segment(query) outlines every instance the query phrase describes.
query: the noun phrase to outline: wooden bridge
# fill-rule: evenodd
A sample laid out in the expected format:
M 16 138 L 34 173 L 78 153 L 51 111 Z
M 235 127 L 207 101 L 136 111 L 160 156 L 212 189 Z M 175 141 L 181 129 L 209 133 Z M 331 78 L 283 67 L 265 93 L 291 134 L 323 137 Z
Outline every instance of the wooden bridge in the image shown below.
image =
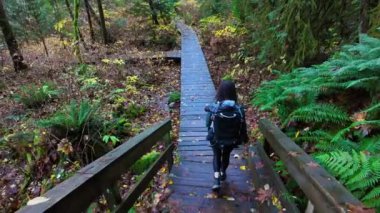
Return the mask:
M 55 187 L 43 195 L 42 201 L 37 204 L 24 207 L 18 212 L 82 212 L 103 193 L 106 197 L 109 209 L 113 212 L 127 212 L 132 206 L 160 168 L 167 162 L 171 171 L 170 177 L 174 181 L 170 188 L 172 192 L 167 202 L 173 205 L 173 212 L 299 212 L 295 204 L 288 199 L 288 194 L 280 178 L 272 168 L 274 163 L 267 157 L 267 153 L 275 153 L 284 163 L 290 174 L 296 181 L 309 200 L 308 212 L 348 212 L 351 206 L 362 206 L 361 202 L 354 197 L 337 181 L 313 160 L 299 147 L 277 128 L 267 120 L 260 121 L 260 129 L 266 140 L 264 147 L 259 143 L 244 148 L 236 149 L 232 153 L 230 166 L 227 171 L 227 180 L 223 183 L 220 193 L 214 195 L 211 189 L 213 179 L 212 160 L 212 151 L 205 139 L 206 134 L 204 105 L 212 102 L 215 94 L 215 89 L 210 76 L 205 59 L 196 35 L 192 29 L 181 23 L 177 25 L 182 35 L 181 68 L 181 117 L 179 137 L 179 143 L 177 150 L 179 157 L 179 163 L 173 166 L 173 151 L 175 147 L 170 138 L 171 123 L 169 119 L 163 121 L 146 130 L 80 170 L 74 176 Z M 150 150 L 160 140 L 166 147 L 159 157 L 143 175 L 139 182 L 130 190 L 126 197 L 122 198 L 118 190 L 117 182 L 122 174 L 126 172 L 133 163 Z M 265 192 L 271 190 L 270 196 L 263 203 L 256 200 L 257 194 Z

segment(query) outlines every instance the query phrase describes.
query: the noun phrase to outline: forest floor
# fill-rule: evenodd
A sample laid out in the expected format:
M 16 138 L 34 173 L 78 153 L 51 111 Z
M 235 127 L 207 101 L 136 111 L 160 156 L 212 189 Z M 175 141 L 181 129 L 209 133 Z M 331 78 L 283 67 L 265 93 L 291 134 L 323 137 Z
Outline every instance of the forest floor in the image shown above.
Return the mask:
M 125 141 L 154 123 L 171 115 L 173 123 L 173 141 L 177 140 L 179 117 L 178 103 L 171 108 L 167 105 L 169 93 L 180 90 L 180 66 L 176 62 L 164 60 L 141 60 L 128 58 L 142 58 L 155 52 L 179 49 L 179 37 L 175 30 L 166 28 L 157 30 L 144 19 L 134 17 L 120 12 L 113 17 L 127 17 L 128 25 L 119 26 L 120 21 L 110 19 L 110 34 L 117 40 L 108 46 L 97 42 L 91 43 L 88 37 L 88 29 L 83 28 L 87 48 L 81 47 L 82 56 L 85 66 L 79 64 L 69 45 L 63 43 L 57 35 L 46 39 L 49 55 L 45 55 L 42 45 L 34 43 L 22 43 L 23 56 L 30 69 L 16 74 L 11 67 L 7 51 L 1 52 L 3 66 L 0 73 L 0 178 L 0 208 L 8 212 L 15 211 L 32 198 L 40 195 L 72 175 L 85 164 L 78 159 L 75 159 L 69 148 L 59 150 L 63 139 L 54 138 L 48 131 L 38 127 L 38 121 L 50 117 L 74 100 L 88 100 L 100 103 L 99 115 L 107 121 L 113 120 L 113 114 L 118 111 L 127 111 L 131 113 L 128 117 L 128 134 L 116 135 L 121 141 Z M 256 142 L 258 135 L 257 124 L 259 119 L 268 115 L 251 106 L 252 93 L 262 81 L 273 77 L 266 67 L 258 66 L 253 68 L 243 62 L 235 60 L 231 55 L 239 50 L 237 45 L 230 45 L 228 51 L 204 39 L 202 47 L 206 57 L 214 83 L 217 87 L 223 76 L 233 74 L 239 94 L 239 100 L 247 109 L 246 118 L 252 142 Z M 141 212 L 151 211 L 166 207 L 159 204 L 169 193 L 166 188 L 170 181 L 167 177 L 167 170 L 163 168 L 151 187 L 144 192 L 144 196 L 135 205 L 135 210 Z M 25 93 L 22 88 L 29 89 L 31 84 L 40 87 L 48 83 L 55 85 L 59 92 L 59 96 L 37 107 L 26 107 L 23 103 L 16 101 L 16 96 Z M 130 173 L 122 177 L 122 193 L 125 194 L 127 188 L 135 183 L 137 177 Z M 40 134 L 44 142 L 36 145 L 32 138 L 24 139 L 29 133 Z M 26 155 L 40 152 L 39 148 L 43 148 L 44 156 Z M 30 167 L 34 167 L 30 173 L 25 169 Z M 199 37 L 203 37 L 202 33 L 198 32 Z M 104 203 L 104 198 L 99 203 Z M 137 109 L 131 107 L 136 105 Z
M 152 38 L 153 25 L 145 24 L 146 20 L 128 16 L 128 26 L 111 28 L 111 34 L 116 40 L 113 44 L 105 45 L 96 42 L 92 43 L 86 38 L 86 48 L 81 47 L 82 57 L 87 66 L 78 65 L 78 60 L 72 53 L 70 46 L 63 47 L 62 43 L 58 37 L 51 37 L 46 40 L 49 56 L 45 55 L 42 45 L 33 43 L 22 44 L 23 55 L 30 68 L 16 74 L 11 67 L 11 63 L 6 51 L 2 51 L 3 65 L 0 74 L 0 138 L 1 142 L 0 151 L 0 208 L 6 212 L 12 212 L 25 205 L 27 200 L 42 194 L 52 187 L 75 173 L 84 163 L 72 157 L 72 153 L 62 153 L 59 149 L 60 142 L 44 130 L 41 130 L 44 137 L 44 156 L 28 156 L 25 152 L 38 153 L 32 145 L 33 138 L 26 139 L 22 137 L 24 133 L 34 132 L 40 129 L 37 124 L 39 120 L 48 118 L 74 100 L 88 100 L 101 103 L 98 112 L 105 120 L 110 120 L 116 110 L 130 110 L 128 125 L 128 133 L 118 137 L 121 141 L 125 141 L 151 125 L 171 115 L 173 123 L 173 141 L 177 136 L 179 110 L 177 105 L 170 109 L 167 104 L 169 93 L 180 90 L 179 73 L 179 64 L 173 61 L 161 60 L 127 60 L 131 55 L 138 56 L 144 56 L 148 52 L 165 51 L 178 48 L 178 45 L 156 43 Z M 29 108 L 15 100 L 16 95 L 23 93 L 22 88 L 32 84 L 39 87 L 47 83 L 53 84 L 59 91 L 59 96 L 37 107 Z M 139 206 L 143 210 L 151 207 L 151 195 L 147 201 L 142 200 Z M 123 177 L 131 178 L 123 184 L 123 189 L 134 183 L 136 178 L 129 174 Z M 31 173 L 25 172 L 29 163 L 33 168 Z M 137 114 L 128 106 L 137 106 Z M 156 183 L 161 186 L 166 184 L 160 180 Z M 163 189 L 158 186 L 149 190 L 156 190 Z M 80 74 L 83 70 L 90 75 Z M 25 142 L 30 144 L 24 146 Z

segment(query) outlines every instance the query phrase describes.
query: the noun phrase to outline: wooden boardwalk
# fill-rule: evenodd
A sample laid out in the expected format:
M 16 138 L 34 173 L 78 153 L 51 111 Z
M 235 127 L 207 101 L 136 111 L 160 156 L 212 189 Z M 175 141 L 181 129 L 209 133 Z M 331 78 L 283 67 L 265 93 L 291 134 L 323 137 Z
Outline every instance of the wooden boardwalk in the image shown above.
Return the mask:
M 197 37 L 194 31 L 185 25 L 181 23 L 177 25 L 182 35 L 181 66 L 181 100 L 180 127 L 178 152 L 180 161 L 178 165 L 173 166 L 171 177 L 174 183 L 171 186 L 172 193 L 169 199 L 174 212 L 240 212 L 254 212 L 256 208 L 254 200 L 254 188 L 252 180 L 251 171 L 248 170 L 247 161 L 243 158 L 242 149 L 235 149 L 231 154 L 231 162 L 227 172 L 227 180 L 222 183 L 222 188 L 219 194 L 212 193 L 211 187 L 213 183 L 212 150 L 205 138 L 207 133 L 205 122 L 206 113 L 204 109 L 205 104 L 213 102 L 215 94 L 215 89 L 209 73 L 208 67 Z

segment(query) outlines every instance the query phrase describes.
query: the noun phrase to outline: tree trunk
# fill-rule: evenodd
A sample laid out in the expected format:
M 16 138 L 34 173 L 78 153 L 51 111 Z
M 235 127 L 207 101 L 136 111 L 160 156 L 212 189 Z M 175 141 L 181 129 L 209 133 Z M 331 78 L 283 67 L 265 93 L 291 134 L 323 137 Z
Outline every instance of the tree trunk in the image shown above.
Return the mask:
M 65 0 L 65 3 L 70 16 L 72 20 L 73 22 L 74 20 L 74 16 L 72 11 L 71 8 L 70 4 L 68 0 Z M 86 49 L 86 44 L 85 44 L 83 36 L 79 28 L 78 29 L 80 41 L 83 43 L 84 48 Z
M 80 34 L 78 21 L 79 17 L 79 0 L 74 0 L 74 11 L 73 22 L 74 40 L 74 53 L 77 57 L 80 63 L 82 63 L 82 58 L 81 56 L 79 44 Z
M 98 7 L 100 20 L 101 23 L 100 24 L 103 37 L 104 44 L 106 44 L 110 43 L 110 39 L 108 35 L 106 27 L 105 22 L 104 14 L 101 0 L 97 0 Z
M 89 7 L 90 7 L 88 0 L 84 0 L 85 4 L 86 11 L 88 19 L 89 26 L 90 32 L 90 34 L 92 42 L 94 42 L 94 33 L 92 23 L 90 11 Z
M 369 14 L 368 16 L 369 8 L 369 0 L 361 0 L 360 3 L 360 14 L 359 29 L 359 33 L 367 33 L 367 32 L 369 29 Z
M 92 16 L 95 20 L 99 26 L 101 26 L 101 22 L 99 18 L 96 14 L 89 1 L 89 9 Z
M 2 30 L 4 37 L 14 65 L 15 71 L 19 71 L 27 68 L 27 66 L 23 61 L 23 57 L 20 51 L 19 50 L 17 42 L 7 18 L 5 10 L 3 4 L 3 0 L 0 0 L 0 26 Z
M 159 25 L 157 14 L 157 11 L 153 2 L 153 0 L 148 0 L 149 5 L 151 12 L 152 19 L 154 23 L 154 24 Z
M 72 12 L 70 4 L 68 0 L 65 0 L 65 3 L 70 16 L 72 20 L 74 19 L 73 12 Z

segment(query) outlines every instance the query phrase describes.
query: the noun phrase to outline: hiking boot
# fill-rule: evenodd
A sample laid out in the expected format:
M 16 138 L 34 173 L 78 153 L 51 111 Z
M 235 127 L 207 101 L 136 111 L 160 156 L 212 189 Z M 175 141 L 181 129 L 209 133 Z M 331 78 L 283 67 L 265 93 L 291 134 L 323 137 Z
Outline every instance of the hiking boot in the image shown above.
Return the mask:
M 214 178 L 214 183 L 212 187 L 212 190 L 215 191 L 219 190 L 221 186 L 220 183 L 220 178 Z
M 226 172 L 221 172 L 220 175 L 221 173 L 220 179 L 221 181 L 225 181 L 226 179 L 226 175 L 227 177 Z

